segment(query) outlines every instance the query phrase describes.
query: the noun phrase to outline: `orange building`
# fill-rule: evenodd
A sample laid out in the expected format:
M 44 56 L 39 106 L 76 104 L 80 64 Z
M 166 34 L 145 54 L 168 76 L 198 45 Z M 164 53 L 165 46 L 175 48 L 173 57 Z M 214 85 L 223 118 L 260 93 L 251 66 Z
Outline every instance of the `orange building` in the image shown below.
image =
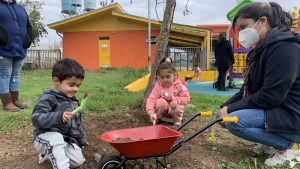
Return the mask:
M 145 68 L 148 63 L 148 54 L 147 37 L 148 19 L 132 15 L 127 14 L 121 6 L 118 3 L 102 8 L 60 21 L 48 25 L 49 28 L 53 29 L 62 34 L 63 44 L 63 56 L 65 57 L 74 59 L 81 63 L 85 69 L 95 70 L 104 67 L 114 67 L 119 68 L 123 67 L 140 68 Z M 200 47 L 207 57 L 207 68 L 209 68 L 210 46 L 211 29 L 172 23 L 168 47 Z M 151 63 L 153 63 L 156 51 L 158 38 L 160 29 L 160 22 L 152 20 L 151 25 L 152 29 L 151 34 L 152 40 Z
M 233 48 L 239 48 L 241 47 L 239 43 L 237 38 L 234 38 L 234 34 L 235 34 L 232 28 L 231 29 L 231 24 L 213 24 L 209 25 L 197 25 L 200 27 L 208 28 L 212 29 L 212 49 L 214 49 L 214 47 L 216 44 L 218 40 L 219 34 L 222 32 L 226 32 L 227 35 L 229 40 L 232 42 L 233 46 Z
M 230 24 L 211 24 L 209 25 L 199 25 L 197 26 L 202 27 L 212 29 L 212 34 L 213 40 L 218 39 L 219 34 L 222 32 L 227 32 L 228 30 L 228 26 L 229 28 Z

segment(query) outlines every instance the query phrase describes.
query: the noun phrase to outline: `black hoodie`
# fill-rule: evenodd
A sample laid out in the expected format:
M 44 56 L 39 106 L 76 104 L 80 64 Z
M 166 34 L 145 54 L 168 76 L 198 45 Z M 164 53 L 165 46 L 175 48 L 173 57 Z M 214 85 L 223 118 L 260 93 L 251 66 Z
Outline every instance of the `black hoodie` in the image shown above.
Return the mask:
M 79 106 L 79 100 L 75 97 L 69 98 L 54 88 L 49 90 L 44 92 L 44 93 L 39 99 L 33 110 L 32 115 L 32 123 L 35 128 L 33 134 L 33 140 L 39 135 L 46 132 L 57 132 L 61 133 L 64 137 L 65 141 L 77 143 L 80 147 L 86 143 L 85 134 L 82 127 L 81 118 L 81 113 L 76 113 L 71 120 L 70 119 L 67 123 L 63 123 L 62 117 L 64 112 L 67 111 L 71 112 Z
M 276 31 L 264 42 L 262 46 L 250 52 L 256 52 L 253 65 L 248 76 L 248 87 L 250 94 L 250 96 L 243 98 L 243 88 L 222 106 L 228 106 L 228 113 L 243 109 L 264 109 L 266 118 L 266 130 L 274 132 L 300 133 L 300 36 L 294 33 L 287 31 Z
M 215 47 L 215 65 L 217 67 L 228 67 L 230 65 L 234 64 L 234 56 L 233 52 L 232 47 L 229 41 L 225 40 L 227 41 L 222 42 L 218 42 Z

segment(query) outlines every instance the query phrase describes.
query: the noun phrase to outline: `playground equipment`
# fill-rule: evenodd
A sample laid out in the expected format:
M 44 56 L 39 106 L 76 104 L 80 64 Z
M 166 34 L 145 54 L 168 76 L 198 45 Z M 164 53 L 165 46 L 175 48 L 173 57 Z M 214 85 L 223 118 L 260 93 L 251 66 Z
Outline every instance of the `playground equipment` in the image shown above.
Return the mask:
M 116 149 L 121 154 L 106 157 L 101 160 L 98 165 L 98 169 L 126 169 L 126 161 L 130 160 L 134 160 L 144 158 L 156 158 L 156 167 L 163 166 L 161 167 L 167 168 L 166 156 L 171 154 L 181 147 L 186 143 L 198 135 L 218 122 L 228 122 L 237 123 L 239 118 L 235 117 L 228 117 L 218 118 L 201 128 L 197 130 L 189 136 L 184 138 L 172 147 L 178 137 L 183 135 L 179 131 L 192 121 L 194 119 L 199 116 L 212 116 L 212 111 L 204 112 L 197 113 L 193 115 L 185 122 L 175 130 L 169 128 L 161 125 L 159 125 L 144 127 L 125 129 L 108 131 L 100 136 L 100 139 L 108 143 Z M 164 161 L 159 160 L 160 156 Z
M 234 53 L 235 63 L 230 67 L 229 74 L 230 78 L 238 78 L 240 79 L 244 77 L 244 69 L 246 65 L 246 63 L 247 53 L 252 49 L 246 48 L 236 48 L 238 49 L 234 49 Z
M 243 1 L 239 1 L 238 5 L 236 6 L 230 11 L 229 12 L 227 15 L 227 19 L 230 21 L 232 21 L 234 17 L 240 9 L 249 4 L 253 3 L 255 1 L 253 0 L 241 0 Z
M 133 82 L 125 87 L 123 88 L 126 90 L 130 92 L 137 92 L 146 88 L 148 84 L 150 76 L 150 74 L 148 74 Z M 211 81 L 215 79 L 216 77 L 216 71 L 202 71 L 201 73 L 200 80 L 207 81 Z M 191 79 L 194 80 L 195 79 L 194 75 L 194 71 L 178 71 L 178 78 L 180 79 L 184 79 L 189 76 L 193 78 Z
M 294 6 L 293 9 L 293 11 L 289 12 L 292 17 L 293 21 L 293 23 L 292 27 L 294 30 L 294 31 L 298 30 L 298 26 L 299 28 L 298 23 L 299 15 L 299 11 L 297 6 Z
M 130 92 L 137 92 L 144 89 L 144 87 L 145 89 L 149 81 L 150 75 L 151 74 L 148 74 L 130 84 L 123 88 Z

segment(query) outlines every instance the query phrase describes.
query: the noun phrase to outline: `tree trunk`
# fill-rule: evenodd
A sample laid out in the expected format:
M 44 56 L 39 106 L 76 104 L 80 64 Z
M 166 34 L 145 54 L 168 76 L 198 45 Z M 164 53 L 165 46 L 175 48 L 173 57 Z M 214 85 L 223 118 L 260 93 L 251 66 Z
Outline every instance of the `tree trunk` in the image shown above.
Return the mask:
M 156 74 L 158 66 L 161 61 L 165 56 L 168 44 L 168 42 L 170 31 L 176 4 L 176 0 L 167 0 L 166 5 L 164 12 L 164 16 L 163 21 L 161 24 L 161 28 L 158 43 L 158 45 L 156 53 L 154 65 L 152 67 L 151 72 L 150 79 L 145 92 L 142 104 L 142 107 L 145 111 L 147 100 L 155 84 Z

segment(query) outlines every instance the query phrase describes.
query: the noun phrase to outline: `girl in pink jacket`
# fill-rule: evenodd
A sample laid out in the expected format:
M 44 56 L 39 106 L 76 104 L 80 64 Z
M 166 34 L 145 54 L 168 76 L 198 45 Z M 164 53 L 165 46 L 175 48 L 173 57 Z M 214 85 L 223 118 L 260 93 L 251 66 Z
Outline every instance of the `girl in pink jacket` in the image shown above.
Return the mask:
M 157 72 L 158 81 L 155 85 L 147 101 L 146 109 L 150 119 L 154 126 L 158 122 L 164 117 L 171 117 L 174 124 L 176 125 L 180 125 L 182 121 L 183 117 L 183 111 L 184 107 L 190 100 L 189 92 L 185 86 L 183 85 L 181 81 L 176 78 L 177 73 L 175 68 L 173 64 L 165 62 L 160 64 Z

